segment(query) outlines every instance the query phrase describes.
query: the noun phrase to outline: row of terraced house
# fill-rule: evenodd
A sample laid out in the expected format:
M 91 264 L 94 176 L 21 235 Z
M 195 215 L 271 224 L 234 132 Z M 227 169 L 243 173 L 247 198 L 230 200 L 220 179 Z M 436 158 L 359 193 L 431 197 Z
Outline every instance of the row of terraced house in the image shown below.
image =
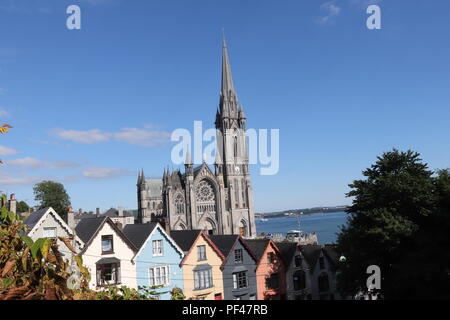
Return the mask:
M 199 230 L 167 231 L 158 223 L 135 224 L 131 223 L 120 223 L 118 219 L 127 219 L 127 215 L 112 209 L 103 214 L 93 214 L 78 220 L 75 226 L 65 222 L 51 207 L 32 212 L 25 221 L 29 228 L 28 235 L 33 239 L 45 237 L 70 237 L 74 239 L 75 247 L 91 274 L 90 287 L 97 291 L 111 285 L 126 286 L 133 288 L 158 286 L 159 299 L 170 299 L 170 291 L 176 287 L 182 289 L 187 299 L 226 300 L 323 300 L 339 299 L 335 286 L 335 270 L 337 257 L 332 245 L 301 245 L 291 242 L 275 242 L 270 239 L 245 239 L 237 235 L 211 235 Z M 68 260 L 72 254 L 63 244 L 59 242 L 61 250 Z

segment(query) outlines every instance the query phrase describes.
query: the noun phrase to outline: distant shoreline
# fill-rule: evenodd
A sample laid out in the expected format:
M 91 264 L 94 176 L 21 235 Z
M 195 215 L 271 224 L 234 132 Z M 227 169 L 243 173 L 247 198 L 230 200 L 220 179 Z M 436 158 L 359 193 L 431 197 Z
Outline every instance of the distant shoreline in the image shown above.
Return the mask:
M 255 218 L 290 218 L 299 216 L 299 217 L 303 216 L 321 214 L 333 213 L 344 212 L 348 209 L 348 206 L 340 206 L 338 207 L 327 207 L 321 208 L 303 209 L 287 210 L 279 212 L 265 213 L 259 213 L 255 214 Z

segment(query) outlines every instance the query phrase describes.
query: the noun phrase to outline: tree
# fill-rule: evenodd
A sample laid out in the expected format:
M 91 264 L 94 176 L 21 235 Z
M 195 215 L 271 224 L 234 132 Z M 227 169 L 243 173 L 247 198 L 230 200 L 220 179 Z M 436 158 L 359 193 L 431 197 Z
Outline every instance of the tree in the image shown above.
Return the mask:
M 68 208 L 71 206 L 70 199 L 63 185 L 59 183 L 52 181 L 44 181 L 35 185 L 33 189 L 35 197 L 35 200 L 40 202 L 39 208 L 42 209 L 43 208 L 52 207 L 63 219 L 67 220 L 67 216 Z
M 369 275 L 365 272 L 368 266 L 375 265 L 380 266 L 382 275 L 381 293 L 386 299 L 438 297 L 448 293 L 448 285 L 445 291 L 441 286 L 450 283 L 450 278 L 448 252 L 450 248 L 448 237 L 450 209 L 450 171 L 440 171 L 435 175 L 420 158 L 419 154 L 413 151 L 401 152 L 395 149 L 378 157 L 375 164 L 363 172 L 365 180 L 356 180 L 349 186 L 353 189 L 346 195 L 354 198 L 352 206 L 347 210 L 349 214 L 347 226 L 342 227 L 338 239 L 338 251 L 346 257 L 346 263 L 341 263 L 338 283 L 339 289 L 343 295 L 353 295 L 359 292 L 367 292 L 366 282 Z M 436 243 L 436 237 L 442 240 Z
M 28 204 L 27 203 L 23 201 L 19 201 L 17 204 L 17 212 L 19 213 L 28 212 L 30 208 Z

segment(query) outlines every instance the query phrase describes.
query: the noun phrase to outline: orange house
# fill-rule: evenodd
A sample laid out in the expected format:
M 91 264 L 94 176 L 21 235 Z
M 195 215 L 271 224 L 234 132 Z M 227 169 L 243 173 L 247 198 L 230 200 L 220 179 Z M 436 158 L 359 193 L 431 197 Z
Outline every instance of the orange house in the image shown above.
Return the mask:
M 282 258 L 281 253 L 275 243 L 269 239 L 256 239 L 252 240 L 245 240 L 248 246 L 258 260 L 256 269 L 257 287 L 257 300 L 286 300 L 286 268 Z

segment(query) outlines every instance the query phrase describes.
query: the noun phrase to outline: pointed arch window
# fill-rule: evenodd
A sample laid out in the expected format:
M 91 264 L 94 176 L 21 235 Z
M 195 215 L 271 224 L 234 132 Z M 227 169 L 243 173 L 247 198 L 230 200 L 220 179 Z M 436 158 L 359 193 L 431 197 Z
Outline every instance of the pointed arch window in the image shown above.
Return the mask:
M 237 136 L 234 136 L 234 157 L 238 157 L 238 140 Z

